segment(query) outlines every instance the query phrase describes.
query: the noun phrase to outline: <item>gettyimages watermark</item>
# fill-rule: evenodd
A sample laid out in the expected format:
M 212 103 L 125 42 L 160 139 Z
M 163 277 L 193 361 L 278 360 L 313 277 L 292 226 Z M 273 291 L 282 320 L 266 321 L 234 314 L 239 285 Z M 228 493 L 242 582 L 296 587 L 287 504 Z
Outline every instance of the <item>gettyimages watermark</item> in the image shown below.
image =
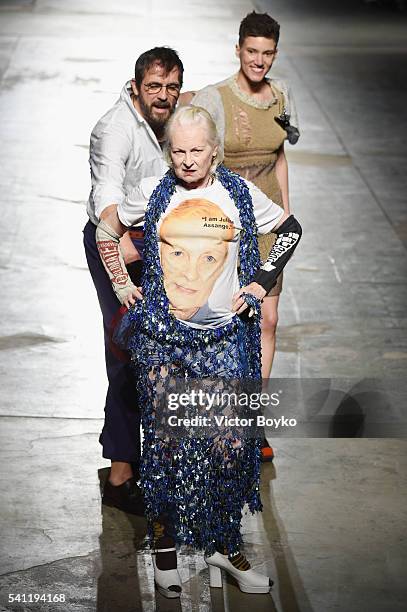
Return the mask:
M 386 437 L 407 438 L 407 384 L 404 380 L 356 379 L 286 379 L 266 379 L 261 381 L 213 379 L 173 379 L 165 381 L 156 399 L 156 421 L 157 435 L 167 438 L 232 436 L 238 438 L 261 438 L 265 435 L 276 437 Z
M 279 393 L 237 391 L 205 391 L 201 388 L 197 389 L 193 388 L 188 391 L 167 393 L 167 410 L 175 413 L 168 416 L 168 424 L 173 427 L 182 425 L 191 426 L 211 426 L 213 423 L 219 427 L 223 426 L 238 427 L 250 427 L 254 425 L 262 427 L 266 426 L 276 428 L 297 426 L 296 418 L 287 418 L 283 416 L 275 417 L 268 417 L 260 411 L 268 407 L 278 407 L 280 403 Z M 185 408 L 196 408 L 197 414 L 187 417 L 183 414 Z M 180 410 L 183 416 L 178 416 Z

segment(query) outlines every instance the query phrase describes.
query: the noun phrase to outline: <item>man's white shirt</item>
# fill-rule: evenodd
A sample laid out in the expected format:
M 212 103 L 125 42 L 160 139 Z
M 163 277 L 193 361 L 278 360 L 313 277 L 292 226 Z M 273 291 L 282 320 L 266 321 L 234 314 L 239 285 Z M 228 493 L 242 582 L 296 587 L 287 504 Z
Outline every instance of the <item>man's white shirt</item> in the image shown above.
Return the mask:
M 154 133 L 148 123 L 135 109 L 130 96 L 131 88 L 129 80 L 122 90 L 119 98 L 115 104 L 98 122 L 92 132 L 90 142 L 90 161 L 92 187 L 87 206 L 87 212 L 91 221 L 97 226 L 103 210 L 111 204 L 122 205 L 132 190 L 137 187 L 142 179 L 152 176 L 162 176 L 168 168 L 163 158 L 161 148 Z

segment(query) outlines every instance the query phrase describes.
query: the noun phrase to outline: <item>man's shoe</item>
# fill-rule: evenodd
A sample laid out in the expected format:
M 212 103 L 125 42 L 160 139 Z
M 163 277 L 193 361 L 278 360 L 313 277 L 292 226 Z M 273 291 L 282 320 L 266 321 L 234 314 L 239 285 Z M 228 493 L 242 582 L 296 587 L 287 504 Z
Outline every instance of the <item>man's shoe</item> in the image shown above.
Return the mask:
M 132 477 L 120 485 L 116 486 L 112 484 L 107 480 L 103 491 L 102 504 L 117 508 L 125 512 L 139 516 L 144 516 L 145 508 L 142 492 L 135 477 Z

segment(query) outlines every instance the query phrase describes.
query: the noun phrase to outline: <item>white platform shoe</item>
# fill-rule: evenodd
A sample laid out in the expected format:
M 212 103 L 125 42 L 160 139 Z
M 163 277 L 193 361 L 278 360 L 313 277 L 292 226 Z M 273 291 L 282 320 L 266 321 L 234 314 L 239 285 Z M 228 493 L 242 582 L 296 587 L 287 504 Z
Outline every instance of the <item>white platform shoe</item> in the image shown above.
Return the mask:
M 160 594 L 168 598 L 179 598 L 182 590 L 182 584 L 180 575 L 177 568 L 176 548 L 173 546 L 174 542 L 173 538 L 166 535 L 165 525 L 157 521 L 153 522 L 154 544 L 154 548 L 152 552 L 155 585 Z M 166 565 L 171 569 L 164 569 Z
M 154 571 L 154 579 L 157 590 L 164 596 L 168 598 L 179 598 L 182 590 L 182 584 L 180 575 L 177 568 L 173 569 L 162 570 L 157 567 L 156 556 L 158 554 L 176 551 L 175 547 L 170 548 L 153 550 L 152 556 Z
M 212 556 L 204 558 L 209 568 L 210 580 L 210 587 L 222 588 L 222 575 L 221 570 L 224 570 L 235 578 L 241 591 L 247 593 L 269 593 L 272 586 L 273 582 L 270 578 L 251 569 L 242 570 L 234 566 L 226 555 L 216 552 Z M 242 558 L 250 568 L 248 563 L 242 555 Z

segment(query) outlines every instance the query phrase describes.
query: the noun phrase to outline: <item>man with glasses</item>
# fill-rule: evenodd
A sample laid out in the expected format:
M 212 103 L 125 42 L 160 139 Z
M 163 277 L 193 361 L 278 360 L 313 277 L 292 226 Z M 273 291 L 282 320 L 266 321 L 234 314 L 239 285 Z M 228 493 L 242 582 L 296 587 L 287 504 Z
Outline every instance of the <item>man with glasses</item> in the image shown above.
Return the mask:
M 115 317 L 120 307 L 97 250 L 95 237 L 96 225 L 116 206 L 124 202 L 143 178 L 162 175 L 167 168 L 162 156 L 162 148 L 166 123 L 175 109 L 182 85 L 183 65 L 176 52 L 168 47 L 156 47 L 140 55 L 135 64 L 135 78 L 125 84 L 119 98 L 112 108 L 101 118 L 92 131 L 90 142 L 90 162 L 92 187 L 87 206 L 89 220 L 84 229 L 84 244 L 88 265 L 97 293 L 103 317 L 106 367 L 109 385 L 106 398 L 104 427 L 100 437 L 104 457 L 111 460 L 111 471 L 103 493 L 103 503 L 138 515 L 142 510 L 137 483 L 140 452 L 140 416 L 135 402 L 136 392 L 128 358 L 112 345 L 110 337 Z M 120 242 L 129 275 L 137 286 L 142 255 L 135 246 L 140 232 L 135 231 L 133 237 L 127 232 Z

